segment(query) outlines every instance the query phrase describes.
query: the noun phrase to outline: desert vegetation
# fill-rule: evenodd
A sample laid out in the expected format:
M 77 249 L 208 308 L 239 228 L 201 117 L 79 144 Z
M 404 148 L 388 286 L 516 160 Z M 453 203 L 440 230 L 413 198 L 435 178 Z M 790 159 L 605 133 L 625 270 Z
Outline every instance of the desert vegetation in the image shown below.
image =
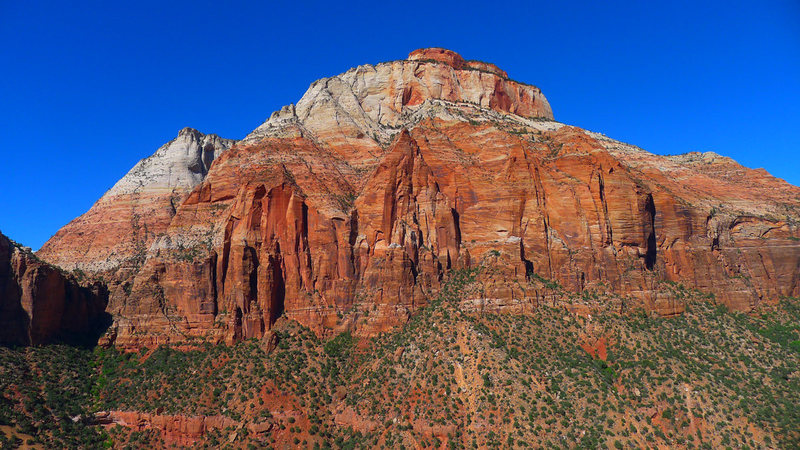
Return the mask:
M 730 312 L 708 296 L 673 283 L 663 286 L 687 304 L 684 314 L 662 319 L 632 305 L 621 309 L 622 299 L 596 292 L 567 295 L 526 315 L 480 313 L 462 308 L 461 297 L 476 285 L 475 271 L 453 271 L 437 298 L 398 330 L 366 340 L 344 332 L 323 340 L 298 324 L 284 320 L 276 325 L 277 346 L 270 352 L 263 341 L 246 341 L 230 346 L 202 343 L 182 349 L 164 346 L 131 354 L 99 348 L 92 351 L 60 346 L 0 350 L 0 421 L 4 446 L 18 447 L 26 435 L 33 445 L 68 448 L 108 446 L 127 448 L 183 446 L 163 429 L 92 425 L 93 414 L 99 411 L 133 411 L 167 417 L 217 417 L 220 426 L 209 427 L 194 446 L 240 448 L 504 448 L 549 447 L 614 448 L 745 448 L 794 447 L 800 444 L 800 383 L 800 300 L 787 298 L 748 314 Z

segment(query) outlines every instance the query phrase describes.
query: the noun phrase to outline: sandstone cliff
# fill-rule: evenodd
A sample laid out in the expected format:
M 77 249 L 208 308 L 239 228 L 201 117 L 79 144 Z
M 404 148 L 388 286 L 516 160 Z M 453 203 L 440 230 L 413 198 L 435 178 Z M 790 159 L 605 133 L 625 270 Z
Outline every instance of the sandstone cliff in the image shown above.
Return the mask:
M 107 294 L 104 285 L 97 283 L 82 287 L 75 278 L 40 260 L 31 253 L 0 234 L 0 345 L 36 345 L 59 341 L 81 342 L 87 339 L 97 339 L 98 333 L 102 333 L 106 314 Z
M 749 170 L 726 158 L 711 153 L 664 157 L 586 130 L 555 122 L 549 104 L 538 88 L 512 81 L 494 64 L 467 61 L 446 49 L 425 49 L 412 52 L 408 60 L 358 67 L 340 75 L 315 82 L 297 104 L 284 107 L 244 139 L 219 155 L 206 171 L 182 186 L 173 178 L 156 188 L 144 182 L 142 192 L 180 191 L 165 214 L 149 210 L 145 247 L 135 247 L 137 227 L 129 226 L 109 240 L 100 230 L 120 216 L 127 222 L 136 215 L 114 213 L 115 207 L 130 211 L 132 198 L 108 195 L 89 212 L 58 233 L 39 255 L 60 264 L 89 257 L 100 271 L 107 256 L 115 263 L 137 257 L 140 261 L 114 289 L 108 310 L 116 317 L 113 337 L 119 345 L 132 347 L 199 338 L 226 341 L 265 336 L 279 317 L 290 317 L 322 334 L 347 328 L 368 336 L 404 322 L 414 310 L 427 303 L 449 269 L 486 266 L 468 306 L 482 310 L 524 311 L 534 308 L 556 289 L 578 294 L 599 290 L 613 292 L 665 315 L 680 314 L 684 303 L 663 283 L 680 283 L 709 293 L 733 309 L 750 310 L 762 302 L 800 294 L 800 189 L 759 170 Z M 148 205 L 167 205 L 157 195 Z

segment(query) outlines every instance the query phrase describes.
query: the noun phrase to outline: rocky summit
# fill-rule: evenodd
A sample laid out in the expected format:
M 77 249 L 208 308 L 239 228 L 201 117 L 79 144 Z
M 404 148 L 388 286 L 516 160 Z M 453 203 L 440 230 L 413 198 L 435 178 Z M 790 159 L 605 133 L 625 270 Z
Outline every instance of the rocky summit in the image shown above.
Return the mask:
M 1 297 L 4 320 L 20 345 L 46 341 L 67 321 L 73 330 L 97 314 L 87 283 L 107 292 L 107 312 L 113 321 L 98 342 L 110 352 L 86 357 L 103 370 L 94 392 L 106 409 L 95 417 L 94 426 L 129 430 L 117 441 L 137 445 L 131 432 L 148 433 L 147 445 L 236 444 L 310 447 L 332 441 L 366 447 L 516 446 L 526 442 L 563 446 L 673 446 L 728 445 L 732 436 L 787 443 L 797 438 L 794 410 L 785 395 L 799 373 L 770 372 L 786 365 L 764 361 L 779 353 L 785 362 L 798 360 L 792 346 L 800 331 L 784 318 L 799 317 L 795 297 L 800 297 L 800 188 L 711 152 L 664 156 L 558 121 L 540 88 L 514 80 L 495 64 L 467 60 L 449 49 L 429 48 L 412 51 L 407 59 L 359 67 L 314 82 L 296 104 L 286 105 L 240 141 L 188 129 L 137 164 L 87 212 L 58 231 L 34 256 L 11 249 L 12 272 L 0 279 L 28 280 L 22 307 Z M 724 418 L 696 390 L 718 383 L 714 362 L 738 358 L 736 351 L 716 346 L 701 357 L 688 356 L 708 341 L 765 342 L 734 370 L 760 383 L 751 394 L 772 406 L 759 421 L 740 411 Z M 642 359 L 651 375 L 666 363 L 679 375 L 667 384 L 641 378 Z M 207 375 L 202 386 L 157 361 L 179 361 L 179 366 Z M 196 391 L 198 396 L 165 403 L 169 386 Z M 746 391 L 743 383 L 711 397 L 732 402 Z M 617 392 L 591 401 L 580 386 Z M 37 276 L 26 276 L 24 261 L 36 261 Z M 562 433 L 573 441 L 549 441 Z M 570 408 L 585 416 L 570 419 Z M 780 394 L 761 393 L 772 385 Z

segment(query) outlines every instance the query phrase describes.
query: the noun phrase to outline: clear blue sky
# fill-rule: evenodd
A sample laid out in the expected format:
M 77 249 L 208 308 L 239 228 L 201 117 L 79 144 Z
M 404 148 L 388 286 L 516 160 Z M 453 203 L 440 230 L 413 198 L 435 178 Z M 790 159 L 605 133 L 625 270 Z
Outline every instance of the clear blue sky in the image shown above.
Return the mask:
M 32 2 L 0 0 L 0 129 L 3 147 L 0 168 L 0 231 L 35 249 L 71 219 L 80 215 L 136 163 L 187 126 L 230 138 L 242 138 L 282 105 L 297 101 L 313 80 L 345 71 L 357 65 L 404 58 L 413 48 L 437 46 L 453 49 L 467 58 L 495 62 L 513 78 L 539 86 L 551 102 L 557 120 L 604 133 L 656 153 L 675 154 L 690 151 L 713 151 L 730 156 L 749 167 L 762 167 L 796 185 L 800 184 L 800 8 L 798 0 L 691 2 L 556 2 L 367 2 L 349 5 L 345 2 L 107 2 Z

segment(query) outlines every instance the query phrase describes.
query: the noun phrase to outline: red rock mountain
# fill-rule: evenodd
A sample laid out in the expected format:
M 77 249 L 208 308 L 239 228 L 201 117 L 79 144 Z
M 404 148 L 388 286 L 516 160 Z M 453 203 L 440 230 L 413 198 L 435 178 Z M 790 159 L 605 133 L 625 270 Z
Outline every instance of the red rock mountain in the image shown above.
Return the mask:
M 274 322 L 285 315 L 323 334 L 347 328 L 368 336 L 405 322 L 411 313 L 431 299 L 447 270 L 482 265 L 481 290 L 466 302 L 472 308 L 519 311 L 535 308 L 557 286 L 573 293 L 609 290 L 665 315 L 680 313 L 684 304 L 662 283 L 675 282 L 711 293 L 732 309 L 745 310 L 800 292 L 800 188 L 712 153 L 659 156 L 599 134 L 556 122 L 546 98 L 538 88 L 512 80 L 493 64 L 469 61 L 446 49 L 421 49 L 405 60 L 356 67 L 343 74 L 314 82 L 297 104 L 284 107 L 241 141 L 234 142 L 188 130 L 141 162 L 90 210 L 57 233 L 39 252 L 39 257 L 68 269 L 79 269 L 111 280 L 109 311 L 115 319 L 108 338 L 127 348 L 200 338 L 220 342 L 267 335 Z

